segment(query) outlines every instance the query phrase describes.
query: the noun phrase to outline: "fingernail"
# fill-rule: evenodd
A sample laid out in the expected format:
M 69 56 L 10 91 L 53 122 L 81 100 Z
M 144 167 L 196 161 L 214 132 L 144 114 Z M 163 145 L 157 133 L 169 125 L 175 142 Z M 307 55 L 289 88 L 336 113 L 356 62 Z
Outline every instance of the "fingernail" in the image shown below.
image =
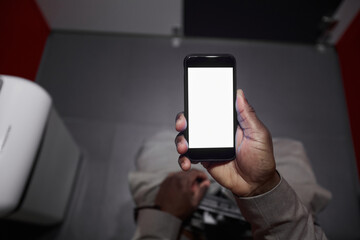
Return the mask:
M 237 91 L 237 95 L 241 97 L 244 97 L 244 93 L 242 89 L 240 89 Z
M 181 163 L 181 167 L 183 170 L 185 163 L 183 160 Z
M 176 117 L 175 122 L 177 122 L 177 120 L 181 117 L 182 113 L 183 112 L 181 112 L 177 114 Z

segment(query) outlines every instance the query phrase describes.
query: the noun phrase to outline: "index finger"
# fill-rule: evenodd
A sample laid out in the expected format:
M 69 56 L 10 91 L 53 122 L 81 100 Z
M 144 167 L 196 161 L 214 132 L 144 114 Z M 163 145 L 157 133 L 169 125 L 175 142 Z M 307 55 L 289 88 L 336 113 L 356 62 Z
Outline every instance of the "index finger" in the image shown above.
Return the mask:
M 181 112 L 177 114 L 176 118 L 175 127 L 178 132 L 181 132 L 185 130 L 187 126 L 187 122 L 183 112 Z
M 195 181 L 199 180 L 202 181 L 204 180 L 207 180 L 208 178 L 205 172 L 195 169 L 193 169 L 188 173 L 189 175 L 189 179 L 192 185 Z

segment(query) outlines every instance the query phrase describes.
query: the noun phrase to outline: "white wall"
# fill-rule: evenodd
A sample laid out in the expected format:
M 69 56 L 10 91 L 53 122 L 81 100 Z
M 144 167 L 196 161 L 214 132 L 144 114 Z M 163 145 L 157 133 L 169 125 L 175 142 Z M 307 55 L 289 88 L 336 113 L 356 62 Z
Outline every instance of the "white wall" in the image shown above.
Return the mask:
M 107 32 L 130 33 L 141 34 L 164 35 L 170 35 L 173 27 L 181 27 L 182 23 L 182 0 L 50 0 L 36 0 L 52 30 L 70 30 L 93 31 Z
M 353 20 L 356 16 L 360 9 L 360 1 L 358 0 L 344 0 L 338 8 L 333 17 L 334 19 L 338 21 L 337 25 L 336 25 L 331 34 L 329 41 L 329 43 L 335 45 L 341 38 Z

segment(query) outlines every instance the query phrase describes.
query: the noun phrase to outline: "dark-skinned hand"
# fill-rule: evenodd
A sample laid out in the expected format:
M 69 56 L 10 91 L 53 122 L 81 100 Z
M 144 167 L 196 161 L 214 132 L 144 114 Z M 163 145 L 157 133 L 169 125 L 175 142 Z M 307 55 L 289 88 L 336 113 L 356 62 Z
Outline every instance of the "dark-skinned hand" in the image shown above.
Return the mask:
M 279 182 L 280 178 L 276 171 L 276 167 L 274 158 L 271 134 L 266 127 L 258 118 L 254 110 L 249 104 L 242 90 L 238 90 L 237 93 L 236 105 L 238 125 L 236 133 L 236 159 L 231 161 L 223 162 L 201 162 L 210 174 L 219 184 L 228 189 L 238 196 L 246 197 L 258 195 L 267 192 L 276 186 Z M 179 160 L 179 164 L 184 171 L 188 171 L 191 167 L 191 162 L 188 158 L 184 156 L 188 149 L 187 141 L 183 135 L 179 134 L 175 140 L 178 153 L 180 154 Z M 176 130 L 181 133 L 187 128 L 187 121 L 183 113 L 178 113 L 176 120 Z
M 155 205 L 159 206 L 161 210 L 167 212 L 180 219 L 184 220 L 190 216 L 197 208 L 205 194 L 210 184 L 210 182 L 206 174 L 202 171 L 194 169 L 186 172 L 180 171 L 181 172 L 172 173 L 164 180 L 160 186 L 160 188 L 155 200 Z

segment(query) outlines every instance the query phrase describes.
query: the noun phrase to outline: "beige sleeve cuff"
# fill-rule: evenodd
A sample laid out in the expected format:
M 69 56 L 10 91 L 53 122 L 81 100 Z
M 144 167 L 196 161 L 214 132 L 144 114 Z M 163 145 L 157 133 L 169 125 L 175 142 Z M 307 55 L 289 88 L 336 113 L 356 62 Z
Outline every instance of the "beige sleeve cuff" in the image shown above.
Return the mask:
M 143 239 L 176 240 L 179 234 L 182 222 L 181 220 L 170 214 L 159 210 L 151 209 L 144 209 L 139 212 L 138 218 L 137 227 L 133 240 Z

